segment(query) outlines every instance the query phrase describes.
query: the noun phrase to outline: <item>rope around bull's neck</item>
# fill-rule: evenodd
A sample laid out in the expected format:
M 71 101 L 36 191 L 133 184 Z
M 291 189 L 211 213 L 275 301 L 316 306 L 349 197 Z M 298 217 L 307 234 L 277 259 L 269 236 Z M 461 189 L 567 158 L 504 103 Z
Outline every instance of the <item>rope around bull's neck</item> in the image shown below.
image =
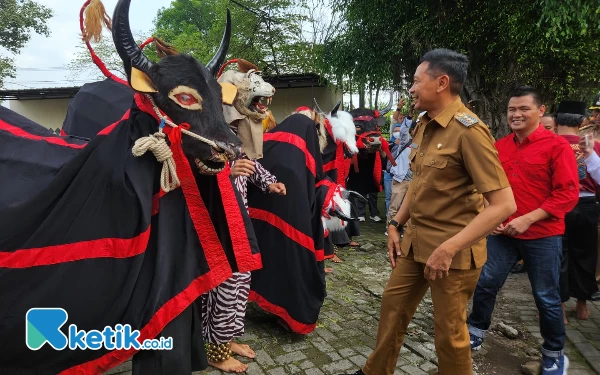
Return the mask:
M 139 138 L 135 143 L 131 151 L 136 158 L 144 154 L 149 150 L 154 154 L 158 162 L 163 163 L 160 182 L 162 190 L 166 193 L 171 191 L 180 186 L 180 182 L 176 173 L 176 167 L 172 152 L 165 139 L 167 137 L 163 131 L 164 124 L 177 128 L 183 133 L 208 144 L 213 147 L 218 148 L 216 143 L 179 126 L 171 121 L 167 116 L 163 115 L 154 102 L 151 96 L 145 95 L 150 102 L 155 113 L 161 120 L 159 127 L 159 131 L 146 137 Z

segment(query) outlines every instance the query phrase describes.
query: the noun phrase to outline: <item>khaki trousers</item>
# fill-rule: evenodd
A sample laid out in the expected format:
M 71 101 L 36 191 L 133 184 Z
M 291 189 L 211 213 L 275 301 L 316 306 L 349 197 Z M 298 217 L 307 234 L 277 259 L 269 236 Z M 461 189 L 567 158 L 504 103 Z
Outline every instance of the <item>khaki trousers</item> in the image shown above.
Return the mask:
M 392 184 L 392 191 L 389 208 L 387 215 L 387 221 L 391 220 L 395 216 L 397 212 L 400 208 L 403 200 L 407 192 L 409 187 L 410 181 L 405 181 L 399 182 L 393 179 Z
M 408 256 L 398 258 L 382 297 L 382 305 L 375 349 L 369 357 L 363 370 L 366 375 L 394 375 L 397 360 L 409 323 L 424 295 L 430 286 L 434 311 L 435 333 L 435 345 L 438 359 L 439 375 L 472 375 L 472 364 L 469 333 L 466 322 L 466 307 L 475 290 L 481 269 L 459 270 L 450 269 L 450 275 L 434 281 L 424 279 L 424 264 L 414 261 L 412 248 Z

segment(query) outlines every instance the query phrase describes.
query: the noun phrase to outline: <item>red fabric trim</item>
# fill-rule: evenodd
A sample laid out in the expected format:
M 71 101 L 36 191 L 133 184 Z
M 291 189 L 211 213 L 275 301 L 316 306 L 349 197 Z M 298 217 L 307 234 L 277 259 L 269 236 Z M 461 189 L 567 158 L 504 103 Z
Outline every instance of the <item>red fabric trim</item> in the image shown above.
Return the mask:
M 222 274 L 217 279 L 214 274 L 219 272 L 212 270 L 192 281 L 188 287 L 165 303 L 153 316 L 150 320 L 140 331 L 139 341 L 142 342 L 147 339 L 152 339 L 158 336 L 165 326 L 175 318 L 200 296 L 219 285 L 229 277 L 222 279 Z M 134 349 L 128 350 L 114 350 L 97 359 L 72 367 L 59 373 L 59 375 L 79 375 L 83 374 L 90 375 L 103 373 L 125 361 L 138 351 Z
M 225 276 L 224 280 L 231 276 L 232 271 L 224 251 L 211 220 L 207 209 L 202 199 L 190 166 L 184 154 L 180 144 L 175 143 L 170 146 L 173 153 L 173 158 L 175 162 L 177 172 L 192 221 L 197 234 L 203 249 L 210 270 L 215 270 L 219 269 L 219 279 Z
M 316 327 L 316 323 L 311 324 L 307 324 L 301 323 L 292 318 L 289 314 L 285 309 L 270 302 L 256 292 L 251 289 L 249 295 L 249 300 L 257 303 L 260 307 L 266 311 L 278 316 L 283 319 L 294 332 L 301 334 L 307 334 L 313 331 Z
M 112 132 L 115 127 L 120 123 L 125 120 L 127 120 L 129 119 L 131 110 L 129 109 L 128 109 L 121 119 L 114 123 L 108 126 L 99 132 L 98 135 L 106 135 Z
M 297 135 L 285 132 L 276 132 L 274 133 L 265 133 L 263 139 L 264 142 L 270 141 L 283 142 L 293 145 L 299 149 L 304 152 L 306 160 L 306 165 L 313 175 L 316 176 L 316 163 L 314 158 L 311 154 L 307 149 L 305 140 L 298 136 Z
M 368 122 L 372 120 L 373 120 L 373 118 L 372 116 L 364 115 L 362 116 L 361 116 L 353 118 L 353 121 L 363 121 Z
M 158 194 L 153 195 L 152 200 L 152 215 L 154 215 L 158 213 L 159 212 L 160 200 L 163 196 L 168 194 L 161 189 L 160 189 Z
M 382 163 L 381 158 L 377 152 L 375 159 L 373 173 L 373 177 L 377 187 L 378 187 L 378 191 L 382 191 L 381 181 Z
M 60 136 L 68 136 L 68 134 L 64 131 L 65 130 L 61 128 L 60 131 Z
M 396 166 L 397 164 L 391 153 L 389 148 L 389 144 L 385 138 L 381 137 L 382 148 L 384 151 L 386 155 L 386 156 L 393 166 Z
M 305 106 L 300 106 L 302 107 L 298 107 L 294 112 L 308 111 L 312 111 L 309 107 Z
M 146 250 L 150 234 L 150 225 L 146 230 L 135 237 L 129 239 L 115 238 L 106 238 L 59 245 L 48 246 L 39 248 L 20 249 L 13 252 L 0 252 L 0 267 L 16 269 L 50 265 L 89 259 L 102 258 L 127 258 L 135 256 L 142 253 Z
M 270 212 L 255 208 L 249 208 L 249 213 L 251 218 L 266 222 L 281 231 L 282 233 L 295 242 L 315 254 L 316 260 L 321 262 L 324 258 L 324 250 L 322 249 L 318 250 L 314 248 L 314 239 L 298 230 L 278 216 Z
M 350 167 L 350 160 L 346 159 L 344 152 L 344 145 L 340 143 L 336 151 L 336 166 L 338 171 L 337 178 L 337 184 L 345 188 L 346 186 L 346 179 L 348 175 Z
M 323 172 L 327 172 L 331 170 L 336 169 L 336 160 L 333 160 L 323 165 Z
M 51 137 L 41 136 L 29 133 L 22 129 L 16 126 L 7 123 L 0 119 L 0 130 L 2 130 L 12 134 L 18 137 L 39 141 L 44 141 L 50 144 L 78 149 L 84 148 L 88 144 L 70 144 L 65 140 L 61 138 L 57 137 Z
M 249 242 L 246 230 L 242 230 L 245 226 L 239 204 L 234 191 L 230 177 L 230 168 L 227 162 L 225 169 L 216 175 L 222 198 L 223 205 L 230 231 L 229 230 L 237 265 L 239 272 L 249 272 L 258 269 L 262 267 L 262 262 L 260 256 L 254 258 Z
M 375 118 L 379 118 L 380 116 L 380 112 L 378 110 L 374 110 L 374 116 Z
M 357 154 L 354 154 L 352 157 L 352 163 L 354 168 L 354 172 L 357 173 L 359 173 L 359 169 L 358 162 Z

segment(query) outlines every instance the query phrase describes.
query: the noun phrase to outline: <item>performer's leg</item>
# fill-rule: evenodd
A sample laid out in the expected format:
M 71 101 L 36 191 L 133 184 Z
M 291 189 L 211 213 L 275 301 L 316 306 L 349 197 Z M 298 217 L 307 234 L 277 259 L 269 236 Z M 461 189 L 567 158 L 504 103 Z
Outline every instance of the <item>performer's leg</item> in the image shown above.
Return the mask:
M 380 217 L 380 212 L 377 206 L 378 194 L 379 193 L 368 193 L 366 199 L 367 197 L 369 208 L 370 216 L 373 217 Z
M 232 336 L 233 338 L 237 338 L 243 336 L 245 323 L 245 316 L 251 281 L 251 275 L 250 271 L 245 273 L 234 273 L 233 277 L 237 278 L 236 285 L 237 286 L 236 293 L 237 296 L 236 313 L 234 324 L 234 330 Z M 250 358 L 255 358 L 255 352 L 251 349 L 249 345 L 236 343 L 237 342 L 232 341 L 231 351 L 236 354 Z
M 392 271 L 387 285 L 382 297 L 382 302 L 376 347 L 369 357 L 363 369 L 365 375 L 390 375 L 394 373 L 398 356 L 409 324 L 419 304 L 428 288 L 427 282 L 423 275 L 424 265 L 413 260 L 412 249 L 407 257 L 398 257 L 396 266 Z
M 142 350 L 133 356 L 132 365 L 132 375 L 188 375 L 193 371 L 200 371 L 206 369 L 207 365 L 200 325 L 201 320 L 197 305 L 193 303 L 168 324 L 157 338 L 163 337 L 167 338 L 171 337 L 173 346 L 172 350 Z
M 209 365 L 226 372 L 245 372 L 248 366 L 244 364 L 232 357 L 231 344 L 235 330 L 235 324 L 237 316 L 237 273 L 234 273 L 231 278 L 222 283 L 205 295 L 205 307 L 203 310 L 203 323 L 204 339 L 207 343 L 207 356 Z
M 590 299 L 593 294 L 598 291 L 595 278 L 595 271 L 597 259 L 597 239 L 596 224 L 598 220 L 598 207 L 594 196 L 588 198 L 580 198 L 578 205 L 569 213 L 565 216 L 565 223 L 567 228 L 569 253 L 570 257 L 569 262 L 569 286 L 570 296 L 577 298 L 577 303 L 576 312 L 579 319 L 588 319 L 590 314 L 586 301 Z
M 391 203 L 392 189 L 392 185 L 393 179 L 392 175 L 388 172 L 384 170 L 384 190 L 385 194 L 386 210 L 386 214 L 389 210 L 390 204 Z
M 401 206 L 404 196 L 405 196 L 409 186 L 409 182 L 407 181 L 399 182 L 395 180 L 392 183 L 392 196 L 390 205 L 389 210 L 387 214 L 387 222 L 394 217 Z
M 435 332 L 435 344 L 437 355 L 440 375 L 471 375 L 473 370 L 471 356 L 470 337 L 466 322 L 467 317 L 466 312 L 467 303 L 473 294 L 482 268 L 477 269 L 461 270 L 450 269 L 449 275 L 430 282 L 434 310 Z

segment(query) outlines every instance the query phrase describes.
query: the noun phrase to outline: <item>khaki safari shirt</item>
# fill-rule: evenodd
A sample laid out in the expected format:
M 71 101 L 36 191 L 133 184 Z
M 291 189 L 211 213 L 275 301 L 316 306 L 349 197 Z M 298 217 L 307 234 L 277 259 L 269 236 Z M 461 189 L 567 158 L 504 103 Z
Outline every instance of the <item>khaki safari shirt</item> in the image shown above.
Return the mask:
M 415 261 L 425 263 L 436 248 L 459 232 L 479 214 L 484 208 L 482 193 L 498 190 L 510 186 L 494 145 L 494 140 L 487 126 L 465 107 L 460 98 L 457 99 L 432 120 L 425 113 L 418 122 L 409 158 L 413 175 L 407 194 L 412 195 L 412 203 L 409 211 L 410 217 L 402 244 L 403 254 L 408 254 L 411 245 Z M 486 241 L 484 237 L 469 248 L 463 249 L 454 256 L 450 268 L 456 269 L 480 268 L 487 260 Z

